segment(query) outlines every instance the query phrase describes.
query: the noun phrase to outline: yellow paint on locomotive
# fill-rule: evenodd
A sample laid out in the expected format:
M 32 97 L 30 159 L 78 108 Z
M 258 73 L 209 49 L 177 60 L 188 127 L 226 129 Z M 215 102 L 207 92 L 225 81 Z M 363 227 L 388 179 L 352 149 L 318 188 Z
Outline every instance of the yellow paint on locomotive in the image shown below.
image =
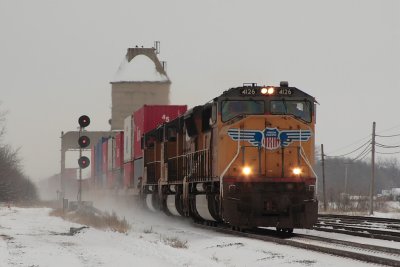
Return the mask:
M 276 128 L 280 131 L 285 130 L 298 130 L 307 131 L 311 130 L 311 137 L 306 141 L 293 141 L 283 149 L 284 156 L 283 159 L 283 176 L 282 173 L 282 150 L 280 147 L 275 149 L 269 150 L 264 147 L 261 148 L 261 176 L 259 173 L 259 154 L 258 147 L 253 145 L 247 141 L 240 140 L 240 150 L 238 156 L 226 173 L 223 177 L 235 177 L 242 176 L 242 168 L 246 166 L 250 167 L 253 173 L 249 176 L 259 177 L 278 178 L 298 177 L 293 172 L 293 168 L 300 168 L 301 172 L 300 177 L 311 178 L 315 178 L 314 174 L 304 159 L 299 153 L 299 149 L 301 145 L 304 157 L 308 160 L 310 164 L 314 164 L 314 151 L 315 141 L 314 143 L 315 122 L 314 117 L 312 123 L 306 123 L 301 121 L 290 115 L 251 115 L 232 123 L 224 123 L 218 120 L 219 135 L 218 142 L 218 176 L 221 175 L 237 153 L 239 142 L 232 139 L 228 134 L 228 129 L 255 130 L 263 131 L 267 128 Z

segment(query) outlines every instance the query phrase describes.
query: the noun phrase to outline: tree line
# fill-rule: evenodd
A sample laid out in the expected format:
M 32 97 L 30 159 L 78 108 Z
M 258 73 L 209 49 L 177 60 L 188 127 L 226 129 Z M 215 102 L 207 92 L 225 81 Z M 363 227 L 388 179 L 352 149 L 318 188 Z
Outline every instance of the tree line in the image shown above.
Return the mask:
M 0 116 L 0 202 L 31 202 L 37 200 L 37 191 L 35 186 L 24 173 L 18 153 L 18 149 L 14 149 L 8 144 L 4 144 L 4 137 L 6 130 L 6 113 L 1 111 Z
M 347 189 L 347 193 L 354 196 L 368 196 L 370 191 L 371 177 L 371 162 L 360 160 L 352 161 L 345 157 L 338 157 L 336 158 L 325 158 L 325 174 L 326 192 L 327 200 L 332 202 L 339 199 L 341 193 L 345 193 L 345 187 Z M 387 158 L 376 161 L 375 168 L 375 195 L 381 193 L 382 189 L 400 188 L 400 162 L 395 158 Z M 315 169 L 318 176 L 318 193 L 321 198 L 322 196 L 322 167 L 321 160 L 317 159 L 315 166 Z M 347 169 L 347 187 L 346 186 L 346 167 Z

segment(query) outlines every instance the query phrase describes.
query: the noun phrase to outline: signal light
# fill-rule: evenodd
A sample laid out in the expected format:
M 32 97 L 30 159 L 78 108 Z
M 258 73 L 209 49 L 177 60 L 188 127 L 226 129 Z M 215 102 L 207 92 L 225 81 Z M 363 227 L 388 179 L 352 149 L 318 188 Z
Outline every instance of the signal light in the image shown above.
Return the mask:
M 78 163 L 80 167 L 81 168 L 83 169 L 89 166 L 90 162 L 89 158 L 85 156 L 83 156 L 79 158 Z
M 86 136 L 82 136 L 78 139 L 78 143 L 81 148 L 85 148 L 89 146 L 90 144 L 90 138 Z
M 78 121 L 80 126 L 80 127 L 84 128 L 88 126 L 90 123 L 90 119 L 87 115 L 84 115 L 80 116 Z

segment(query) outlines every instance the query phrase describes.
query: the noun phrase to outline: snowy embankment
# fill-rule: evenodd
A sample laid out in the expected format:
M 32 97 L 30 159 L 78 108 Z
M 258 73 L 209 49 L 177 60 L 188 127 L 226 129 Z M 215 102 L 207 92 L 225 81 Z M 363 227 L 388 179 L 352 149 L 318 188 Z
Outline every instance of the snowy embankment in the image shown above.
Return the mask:
M 142 210 L 136 210 L 125 214 L 132 227 L 127 234 L 99 230 L 91 228 L 85 229 L 72 236 L 66 235 L 71 227 L 81 227 L 81 225 L 65 221 L 58 217 L 49 216 L 50 209 L 42 208 L 14 208 L 0 207 L 0 266 L 35 266 L 39 267 L 52 266 L 64 267 L 95 266 L 231 266 L 365 266 L 366 263 L 351 260 L 256 240 L 226 235 L 193 227 L 189 222 L 170 218 L 162 214 L 151 214 Z

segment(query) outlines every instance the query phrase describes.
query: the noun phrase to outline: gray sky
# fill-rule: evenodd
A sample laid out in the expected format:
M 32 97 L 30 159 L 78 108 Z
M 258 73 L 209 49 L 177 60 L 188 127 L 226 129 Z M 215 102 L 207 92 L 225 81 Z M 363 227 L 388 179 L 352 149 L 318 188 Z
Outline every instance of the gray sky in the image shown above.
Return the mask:
M 337 150 L 371 133 L 372 120 L 377 121 L 377 131 L 393 128 L 385 134 L 400 133 L 399 105 L 400 87 L 400 0 L 320 1 L 238 1 L 234 0 L 178 1 L 98 1 L 66 1 L 42 0 L 30 1 L 0 0 L 0 75 L 1 109 L 9 110 L 6 140 L 20 148 L 26 173 L 36 180 L 59 172 L 60 131 L 76 130 L 78 115 L 87 114 L 92 118 L 91 130 L 109 130 L 108 120 L 111 113 L 111 88 L 110 83 L 129 46 L 142 45 L 150 48 L 155 40 L 161 40 L 161 59 L 168 62 L 168 73 L 172 81 L 171 103 L 193 106 L 204 103 L 231 87 L 240 86 L 244 81 L 275 85 L 284 80 L 316 97 L 319 102 L 317 120 L 316 142 L 325 144 L 326 152 L 344 153 L 352 149 Z M 400 144 L 399 138 L 381 141 L 390 144 Z

